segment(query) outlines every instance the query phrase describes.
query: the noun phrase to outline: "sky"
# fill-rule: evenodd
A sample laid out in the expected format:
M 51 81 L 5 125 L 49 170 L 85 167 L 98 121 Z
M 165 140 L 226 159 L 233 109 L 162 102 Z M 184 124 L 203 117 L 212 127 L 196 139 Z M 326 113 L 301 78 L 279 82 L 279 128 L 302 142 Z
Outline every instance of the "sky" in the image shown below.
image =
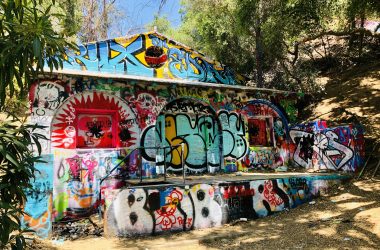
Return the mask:
M 146 31 L 145 29 L 145 25 L 153 21 L 155 14 L 158 13 L 161 0 L 116 0 L 115 4 L 118 12 L 119 12 L 119 17 L 115 23 L 117 24 L 112 29 L 114 34 L 112 35 L 120 36 L 139 33 Z M 160 16 L 166 15 L 168 19 L 174 27 L 178 27 L 181 22 L 181 17 L 179 13 L 180 7 L 180 0 L 166 0 L 160 12 Z

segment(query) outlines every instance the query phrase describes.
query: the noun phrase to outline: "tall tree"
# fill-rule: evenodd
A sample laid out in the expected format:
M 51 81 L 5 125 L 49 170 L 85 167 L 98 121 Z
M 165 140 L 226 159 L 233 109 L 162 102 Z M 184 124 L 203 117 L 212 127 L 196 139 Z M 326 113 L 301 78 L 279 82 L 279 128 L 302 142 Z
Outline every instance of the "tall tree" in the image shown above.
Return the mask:
M 116 4 L 115 5 L 116 0 L 83 0 L 78 4 L 82 11 L 81 15 L 82 17 L 81 28 L 79 32 L 79 39 L 83 42 L 88 42 L 100 40 L 108 38 L 110 31 L 111 27 L 115 26 L 119 22 L 122 15 L 118 10 Z

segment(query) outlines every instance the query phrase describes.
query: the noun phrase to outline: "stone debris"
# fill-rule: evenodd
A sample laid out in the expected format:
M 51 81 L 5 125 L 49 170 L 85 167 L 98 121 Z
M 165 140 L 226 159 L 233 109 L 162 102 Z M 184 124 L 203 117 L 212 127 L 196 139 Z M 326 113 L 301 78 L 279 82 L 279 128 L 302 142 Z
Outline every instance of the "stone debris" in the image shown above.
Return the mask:
M 93 222 L 88 219 L 84 219 L 79 221 L 71 222 L 63 222 L 57 223 L 53 225 L 53 230 L 52 241 L 56 241 L 75 240 L 80 238 L 84 238 L 88 236 L 102 236 L 103 234 L 103 228 L 101 225 L 97 225 Z

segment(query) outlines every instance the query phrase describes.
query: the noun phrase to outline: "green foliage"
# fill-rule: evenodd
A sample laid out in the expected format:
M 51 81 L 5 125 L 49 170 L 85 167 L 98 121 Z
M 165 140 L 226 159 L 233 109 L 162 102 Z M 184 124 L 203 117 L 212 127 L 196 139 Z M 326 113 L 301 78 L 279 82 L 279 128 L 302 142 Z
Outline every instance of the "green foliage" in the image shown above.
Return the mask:
M 328 44 L 332 36 L 344 37 L 349 35 L 349 30 L 355 29 L 355 21 L 369 17 L 379 17 L 380 1 L 376 0 L 271 0 L 182 0 L 183 23 L 176 31 L 180 34 L 187 34 L 187 44 L 234 68 L 239 72 L 255 80 L 257 85 L 259 79 L 258 75 L 263 74 L 264 85 L 259 86 L 280 88 L 290 90 L 311 92 L 320 91 L 320 87 L 316 85 L 314 79 L 319 70 L 312 63 L 317 61 L 315 57 L 331 57 L 336 47 Z M 359 52 L 351 55 L 360 56 L 363 49 L 363 35 L 353 34 L 352 39 L 352 47 L 357 46 Z M 343 46 L 350 46 L 348 43 Z
M 16 115 L 22 115 L 22 110 L 20 108 L 33 80 L 47 68 L 51 70 L 62 68 L 65 47 L 75 48 L 73 44 L 66 42 L 64 35 L 70 33 L 64 29 L 59 34 L 56 26 L 64 17 L 56 12 L 55 0 L 48 1 L 36 0 L 4 0 L 0 4 L 0 111 L 21 111 Z M 34 175 L 34 163 L 40 161 L 40 157 L 32 155 L 32 145 L 36 147 L 40 154 L 41 148 L 38 140 L 46 138 L 34 132 L 44 127 L 34 125 L 25 125 L 13 116 L 0 122 L 0 248 L 11 246 L 14 249 L 22 249 L 25 245 L 24 232 L 21 228 L 19 217 L 23 214 L 22 208 L 26 200 L 24 190 L 31 187 L 30 182 Z
M 47 138 L 35 132 L 35 130 L 43 128 L 43 126 L 31 125 L 26 125 L 14 117 L 10 117 L 13 119 L 8 119 L 0 123 L 0 248 L 6 247 L 9 243 L 15 249 L 22 249 L 25 244 L 25 240 L 23 234 L 27 230 L 22 230 L 19 217 L 22 215 L 22 208 L 26 200 L 24 189 L 31 188 L 30 181 L 34 176 L 34 163 L 40 161 L 39 157 L 33 155 L 30 145 L 35 144 L 40 154 L 41 150 L 39 140 Z
M 150 23 L 145 26 L 145 29 L 149 31 L 153 31 L 155 28 L 156 27 L 158 31 L 158 32 L 169 35 L 169 33 L 172 33 L 173 29 L 170 22 L 167 18 L 167 16 L 161 16 L 155 15 L 154 20 Z
M 63 34 L 59 34 L 53 29 L 52 18 L 61 18 L 62 16 L 51 13 L 52 4 L 45 8 L 41 5 L 43 1 L 31 0 L 20 1 L 12 0 L 7 0 L 0 3 L 0 33 L 0 109 L 3 109 L 7 91 L 8 89 L 10 98 L 16 93 L 21 98 L 25 97 L 32 81 L 38 74 L 42 72 L 44 67 L 48 67 L 50 70 L 62 67 L 64 50 L 65 46 L 70 47 L 74 47 L 74 45 L 65 41 Z

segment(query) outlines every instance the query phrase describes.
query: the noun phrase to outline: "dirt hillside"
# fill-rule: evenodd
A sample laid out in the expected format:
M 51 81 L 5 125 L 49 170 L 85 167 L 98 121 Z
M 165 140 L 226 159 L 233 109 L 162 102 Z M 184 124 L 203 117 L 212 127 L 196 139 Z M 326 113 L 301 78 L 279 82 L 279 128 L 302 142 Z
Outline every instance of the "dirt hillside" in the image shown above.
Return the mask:
M 325 93 L 319 102 L 309 105 L 304 112 L 305 120 L 309 120 L 317 118 L 327 120 L 329 125 L 337 125 L 355 122 L 359 122 L 364 126 L 366 139 L 370 142 L 377 140 L 380 141 L 380 60 L 363 65 L 354 66 L 342 72 L 322 75 L 316 80 L 325 87 Z

